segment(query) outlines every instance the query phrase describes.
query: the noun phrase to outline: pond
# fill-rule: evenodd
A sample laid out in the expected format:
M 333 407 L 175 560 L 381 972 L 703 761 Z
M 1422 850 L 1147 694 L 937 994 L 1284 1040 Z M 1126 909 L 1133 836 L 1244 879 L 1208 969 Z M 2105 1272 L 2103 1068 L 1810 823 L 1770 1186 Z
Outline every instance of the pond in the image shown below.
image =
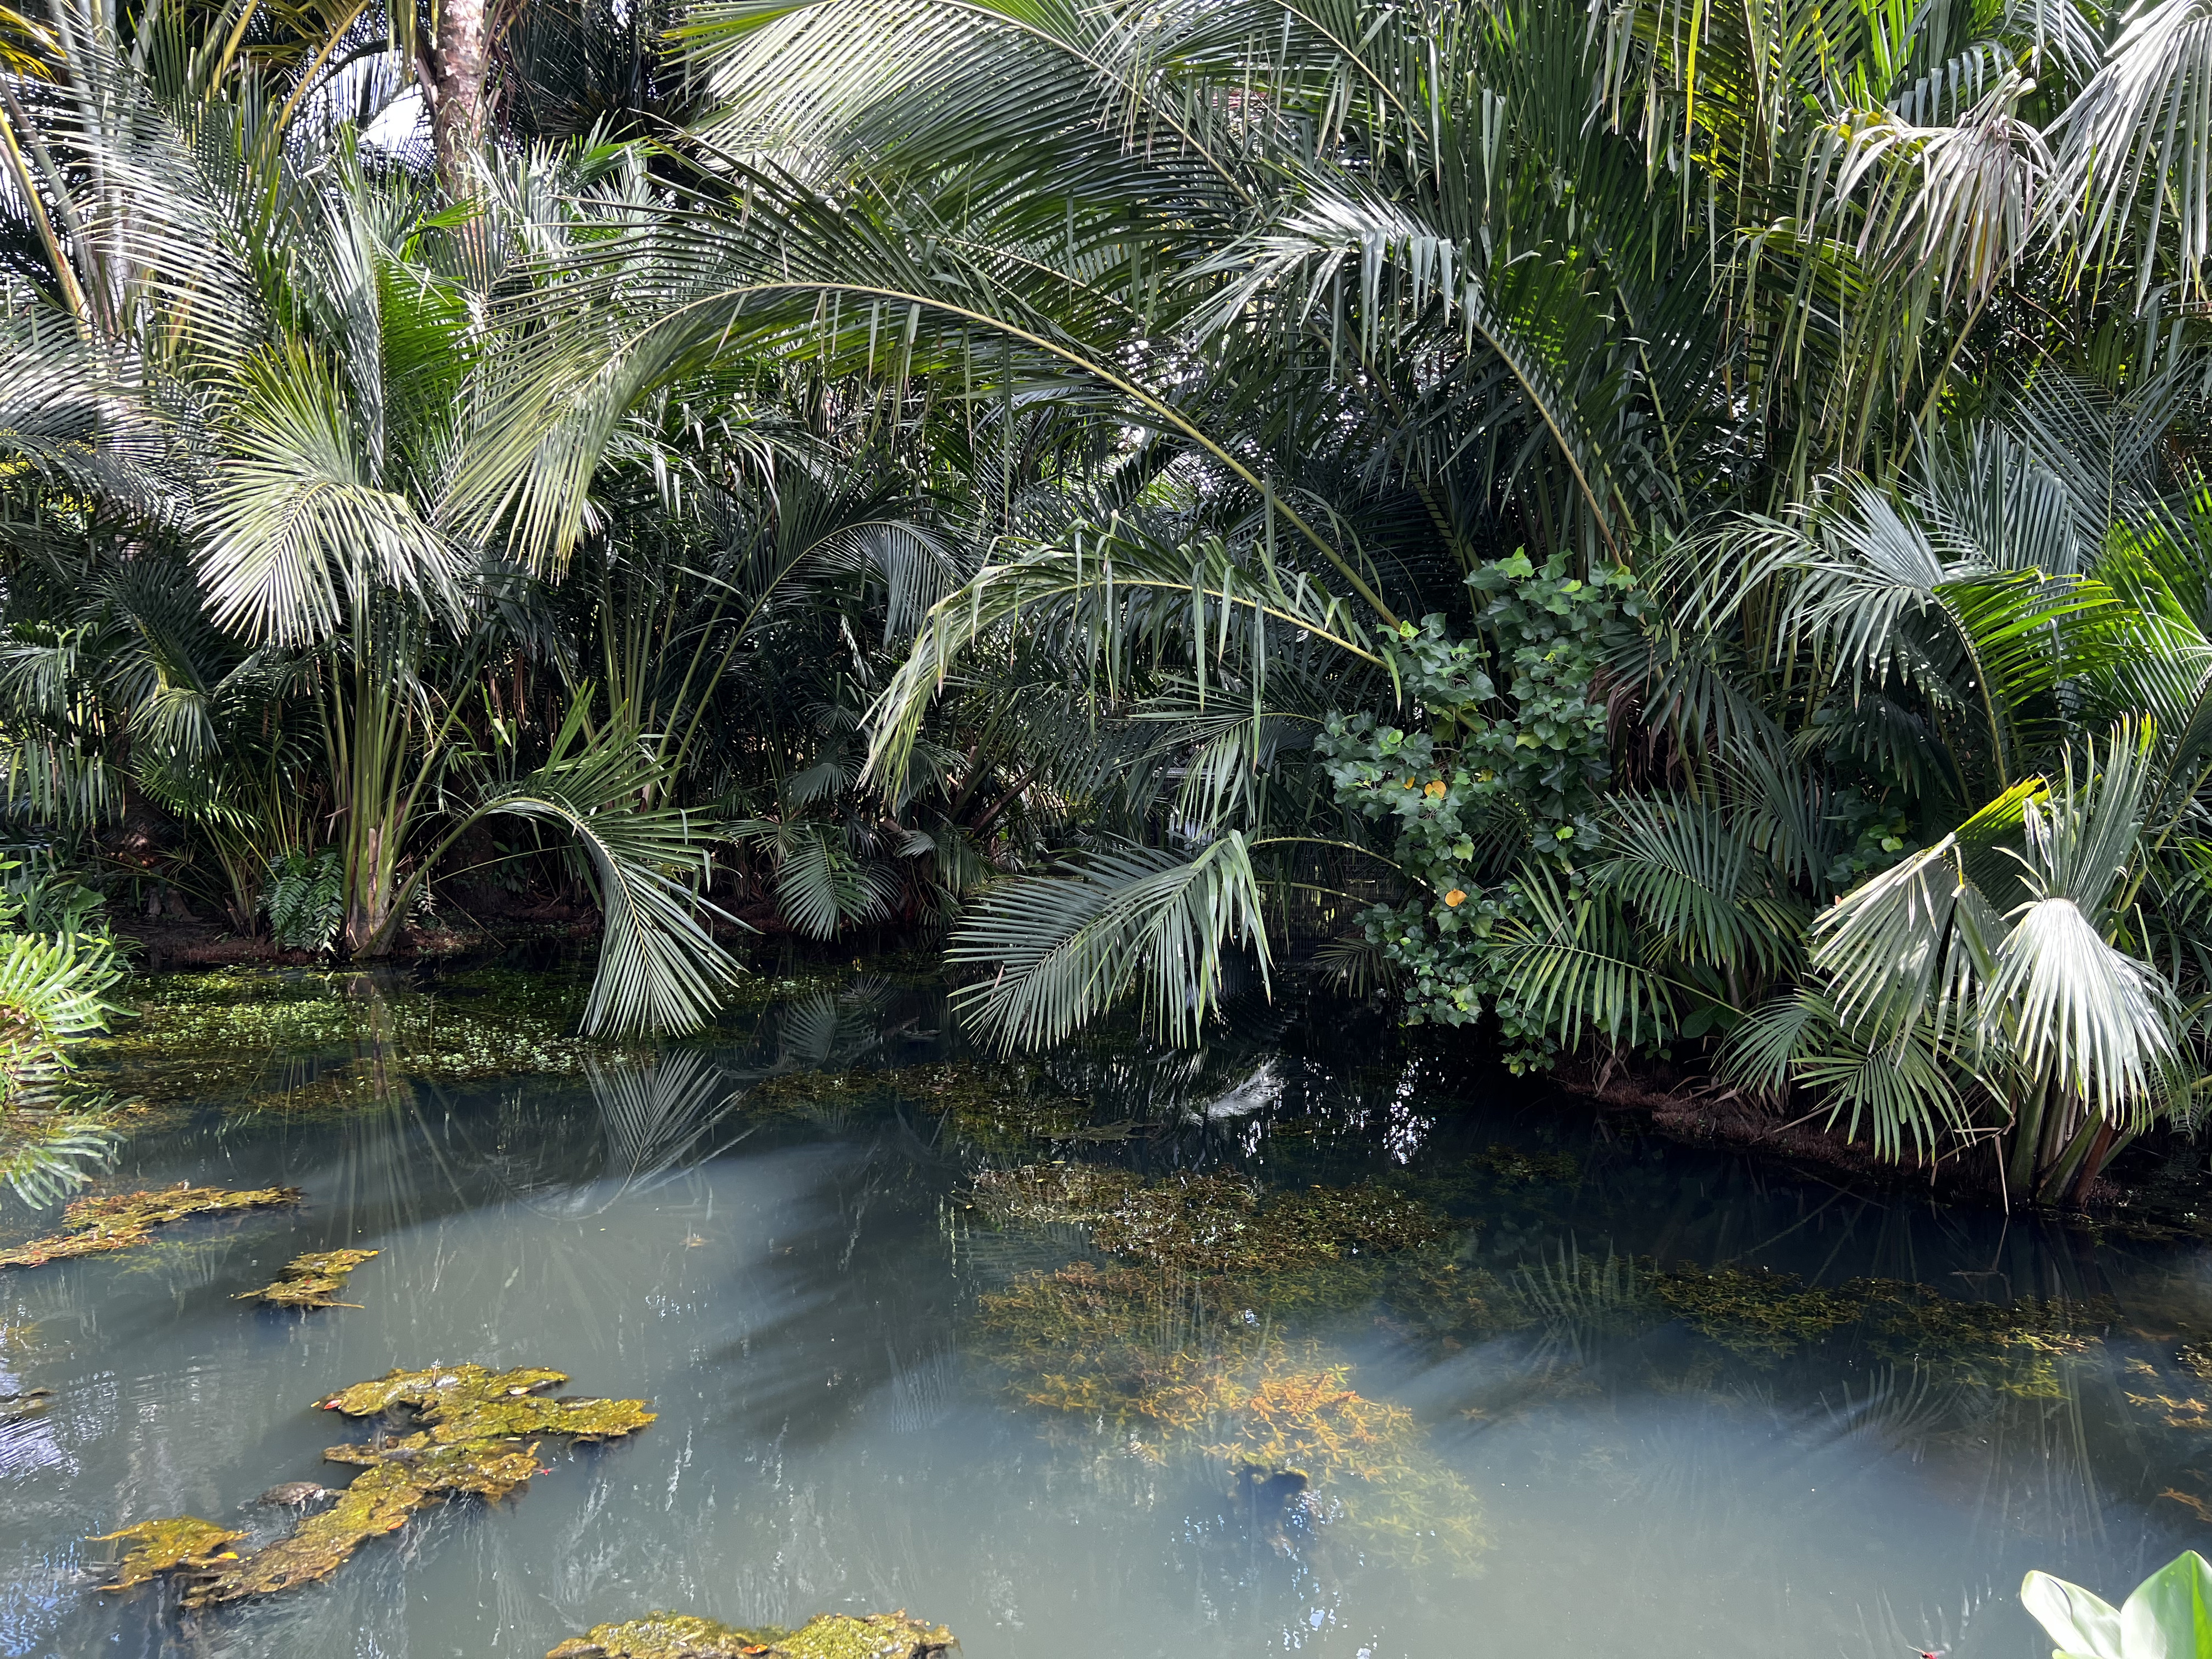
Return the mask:
M 1427 1048 L 1320 1004 L 1256 1012 L 1196 1056 L 1099 1040 L 1011 1067 L 967 1053 L 936 988 L 858 976 L 744 1009 L 706 1037 L 647 1055 L 562 1048 L 551 1014 L 446 990 L 293 976 L 274 1017 L 222 1023 L 238 982 L 210 981 L 121 1049 L 168 1099 L 95 1188 L 300 1187 L 302 1204 L 176 1223 L 115 1254 L 0 1273 L 0 1396 L 50 1389 L 44 1408 L 0 1423 L 0 1654 L 530 1659 L 596 1624 L 673 1607 L 749 1626 L 902 1607 L 956 1632 L 968 1657 L 1614 1654 L 1697 1659 L 1951 1650 L 1956 1659 L 2047 1651 L 2015 1600 L 2022 1571 L 2042 1566 L 2114 1595 L 2204 1534 L 2212 1504 L 2212 1391 L 2188 1346 L 2212 1334 L 2205 1248 L 2122 1239 L 1839 1189 L 1452 1072 Z M 392 1367 L 556 1367 L 574 1394 L 645 1399 L 658 1420 L 607 1444 L 540 1442 L 541 1474 L 506 1499 L 437 1504 L 318 1582 L 227 1608 L 183 1613 L 173 1589 L 98 1589 L 116 1547 L 83 1541 L 141 1520 L 191 1513 L 265 1542 L 298 1521 L 256 1496 L 284 1482 L 349 1479 L 322 1449 L 369 1433 L 316 1404 Z M 241 1299 L 302 1251 L 374 1249 L 328 1310 L 277 1312 Z M 10 1203 L 0 1244 L 53 1227 Z

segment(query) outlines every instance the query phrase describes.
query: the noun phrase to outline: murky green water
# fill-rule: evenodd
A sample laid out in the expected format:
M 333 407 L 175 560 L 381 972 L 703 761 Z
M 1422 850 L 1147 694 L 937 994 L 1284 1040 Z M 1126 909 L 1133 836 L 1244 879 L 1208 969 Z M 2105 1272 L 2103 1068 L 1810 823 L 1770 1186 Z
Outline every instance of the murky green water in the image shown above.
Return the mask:
M 52 1409 L 0 1429 L 0 1653 L 531 1658 L 593 1623 L 673 1607 L 748 1625 L 901 1607 L 954 1629 L 970 1659 L 1076 1654 L 1435 1659 L 1454 1655 L 1882 1656 L 1948 1644 L 1958 1659 L 2042 1651 L 2014 1595 L 2023 1570 L 2042 1565 L 2115 1594 L 2209 1530 L 2187 1499 L 2212 1500 L 2211 1388 L 2176 1362 L 2179 1345 L 2212 1335 L 2212 1288 L 2202 1246 L 2126 1243 L 1844 1193 L 1739 1160 L 1607 1131 L 1575 1108 L 1485 1103 L 1374 1032 L 1283 1017 L 1193 1061 L 1093 1045 L 1049 1068 L 1104 1139 L 1024 1143 L 901 1072 L 904 1097 L 805 1083 L 813 1071 L 915 1066 L 955 1050 L 934 994 L 866 988 L 769 1008 L 657 1065 L 586 1077 L 382 1083 L 386 1102 L 321 1116 L 210 1110 L 132 1143 L 109 1187 L 299 1184 L 304 1210 L 179 1225 L 131 1253 L 0 1275 L 0 1395 L 51 1389 Z M 1073 1412 L 1026 1401 L 1085 1381 L 1085 1354 L 1023 1361 L 1013 1309 L 1070 1262 L 1118 1271 L 1067 1223 L 993 1224 L 967 1204 L 976 1169 L 1054 1158 L 1176 1175 L 1233 1170 L 1293 1190 L 1380 1182 L 1450 1223 L 1443 1243 L 1328 1269 L 1260 1309 L 1152 1324 L 1122 1334 L 1182 1383 L 1326 1378 L 1396 1426 L 1370 1481 L 1316 1480 L 1291 1502 L 1250 1498 L 1217 1398 L 1204 1421 L 1130 1415 L 1127 1392 Z M 344 1429 L 314 1399 L 390 1367 L 468 1361 L 559 1366 L 579 1392 L 649 1397 L 660 1419 L 630 1442 L 545 1453 L 551 1470 L 504 1504 L 450 1503 L 366 1547 L 331 1580 L 234 1611 L 185 1620 L 155 1591 L 103 1597 L 88 1534 L 184 1511 L 274 1534 L 288 1521 L 249 1502 L 276 1482 L 347 1474 L 318 1456 Z M 346 1244 L 382 1251 L 352 1279 L 353 1310 L 276 1316 L 236 1300 L 296 1252 Z M 1773 1298 L 1771 1280 L 1696 1279 L 1728 1266 L 1847 1288 L 1837 1306 Z M 1957 1316 L 1957 1308 L 2026 1299 L 2033 1317 Z M 46 1224 L 11 1210 L 9 1237 Z

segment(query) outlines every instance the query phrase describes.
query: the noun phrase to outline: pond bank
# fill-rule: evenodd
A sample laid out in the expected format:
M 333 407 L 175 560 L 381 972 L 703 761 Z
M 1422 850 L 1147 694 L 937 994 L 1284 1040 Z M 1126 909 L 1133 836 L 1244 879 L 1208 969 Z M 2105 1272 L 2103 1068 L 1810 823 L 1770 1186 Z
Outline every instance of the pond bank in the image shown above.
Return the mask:
M 1867 1145 L 1827 1126 L 1820 1109 L 1790 1118 L 1702 1082 L 1641 1075 L 1625 1068 L 1579 1064 L 1559 1068 L 1548 1080 L 1564 1093 L 1588 1102 L 1601 1114 L 1631 1119 L 1684 1145 L 1724 1148 L 1867 1193 L 1914 1191 L 1966 1209 L 2003 1212 L 2008 1206 L 2000 1174 L 1990 1154 L 1961 1148 L 1933 1163 L 1909 1153 L 1898 1163 L 1882 1159 Z M 2046 1206 L 2042 1211 L 2073 1225 L 2115 1230 L 2147 1240 L 2187 1237 L 2212 1240 L 2212 1194 L 2196 1182 L 2178 1186 L 2146 1148 L 2117 1161 L 2092 1184 L 2087 1206 Z

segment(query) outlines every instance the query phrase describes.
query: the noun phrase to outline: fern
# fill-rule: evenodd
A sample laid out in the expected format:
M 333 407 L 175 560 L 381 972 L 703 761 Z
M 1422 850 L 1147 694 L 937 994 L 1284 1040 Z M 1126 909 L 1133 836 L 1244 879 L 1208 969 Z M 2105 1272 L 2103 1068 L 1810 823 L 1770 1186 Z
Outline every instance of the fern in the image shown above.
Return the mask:
M 280 948 L 323 953 L 333 949 L 343 919 L 343 871 L 337 849 L 330 848 L 314 855 L 295 848 L 270 865 L 259 905 L 268 920 L 272 939 Z

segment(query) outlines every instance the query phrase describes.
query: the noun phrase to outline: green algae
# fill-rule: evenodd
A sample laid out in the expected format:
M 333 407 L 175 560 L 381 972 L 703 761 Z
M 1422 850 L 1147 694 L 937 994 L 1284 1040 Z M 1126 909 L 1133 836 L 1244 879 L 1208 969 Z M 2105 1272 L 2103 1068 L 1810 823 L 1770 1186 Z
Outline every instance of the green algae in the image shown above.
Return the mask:
M 768 1638 L 766 1652 L 775 1659 L 933 1659 L 957 1644 L 946 1628 L 927 1626 L 900 1613 L 860 1615 L 819 1614 L 796 1631 L 758 1632 Z
M 440 1443 L 471 1442 L 485 1438 L 541 1433 L 559 1435 L 586 1443 L 624 1437 L 652 1423 L 657 1416 L 637 1400 L 548 1400 L 528 1398 L 478 1402 L 447 1419 L 439 1419 L 431 1434 Z
M 521 1367 L 496 1371 L 480 1365 L 466 1364 L 410 1370 L 396 1368 L 376 1380 L 354 1384 L 316 1402 L 319 1407 L 357 1418 L 379 1416 L 403 1406 L 413 1407 L 428 1421 L 442 1420 L 449 1407 L 463 1407 L 489 1400 L 511 1398 L 543 1392 L 569 1380 L 566 1373 L 547 1368 Z
M 1863 1316 L 1863 1301 L 1844 1292 L 1804 1286 L 1792 1277 L 1726 1267 L 1703 1272 L 1689 1271 L 1653 1275 L 1650 1287 L 1659 1300 L 1696 1330 L 1738 1353 L 1770 1357 L 1789 1352 Z
M 690 1614 L 653 1613 L 641 1619 L 596 1626 L 584 1636 L 565 1641 L 550 1651 L 546 1659 L 933 1659 L 957 1644 L 949 1630 L 914 1621 L 902 1613 L 866 1615 L 821 1614 L 796 1632 L 775 1627 L 746 1631 Z
M 380 1251 L 347 1249 L 301 1255 L 287 1264 L 275 1281 L 259 1290 L 240 1293 L 235 1299 L 259 1299 L 264 1305 L 301 1310 L 315 1310 L 356 1304 L 341 1303 L 335 1299 L 354 1269 L 379 1255 Z
M 399 1529 L 432 1496 L 398 1468 L 371 1468 L 341 1491 L 331 1509 L 302 1521 L 292 1534 L 235 1562 L 188 1583 L 181 1599 L 186 1609 L 198 1609 L 272 1594 L 326 1577 L 349 1559 L 362 1541 Z
M 583 1636 L 567 1639 L 549 1651 L 546 1659 L 749 1659 L 767 1650 L 759 1633 L 738 1629 L 699 1616 L 657 1611 L 640 1619 L 596 1626 Z
M 1939 1369 L 1951 1382 L 2033 1398 L 2059 1398 L 2064 1392 L 2055 1362 L 2090 1352 L 2118 1313 L 2110 1303 L 2099 1298 L 2075 1300 L 2025 1298 L 2008 1303 L 1964 1302 L 1909 1281 L 1864 1279 L 1826 1287 L 1808 1286 L 1794 1276 L 1726 1267 L 1707 1270 L 1644 1271 L 1639 1282 L 1651 1296 L 1697 1331 L 1737 1353 L 1771 1362 L 1851 1326 L 1862 1331 L 1870 1351 L 1879 1357 Z
M 539 1472 L 538 1442 L 510 1431 L 515 1425 L 582 1442 L 628 1435 L 655 1419 L 642 1401 L 548 1400 L 541 1393 L 568 1380 L 565 1373 L 535 1366 L 501 1370 L 465 1364 L 392 1372 L 320 1399 L 316 1405 L 362 1420 L 405 1410 L 419 1427 L 399 1438 L 325 1449 L 325 1461 L 362 1469 L 326 1510 L 302 1520 L 289 1534 L 241 1559 L 179 1559 L 140 1577 L 175 1570 L 185 1582 L 181 1605 L 197 1610 L 273 1594 L 331 1575 L 369 1540 L 398 1530 L 416 1512 L 448 1498 L 467 1496 L 494 1501 L 507 1497 Z M 181 1520 L 143 1523 L 131 1533 L 184 1525 Z
M 220 1570 L 221 1562 L 238 1559 L 228 1547 L 246 1536 L 191 1516 L 149 1521 L 87 1540 L 92 1543 L 128 1541 L 131 1547 L 115 1569 L 114 1580 L 100 1587 L 106 1591 L 123 1591 L 151 1581 L 164 1573 L 178 1570 Z
M 971 1185 L 971 1202 L 996 1221 L 1058 1222 L 1087 1226 L 1095 1247 L 1114 1255 L 1206 1273 L 1279 1273 L 1368 1255 L 1401 1251 L 1436 1242 L 1449 1230 L 1444 1218 L 1417 1200 L 1377 1183 L 1269 1192 L 1243 1178 L 1218 1172 L 1168 1179 L 1148 1178 L 1119 1167 L 1054 1163 L 983 1171 Z
M 482 968 L 441 975 L 434 992 L 379 973 L 252 969 L 163 975 L 143 981 L 132 1018 L 82 1047 L 86 1074 L 155 1109 L 193 1105 L 212 1097 L 253 1109 L 298 1112 L 349 1109 L 388 1099 L 413 1081 L 460 1082 L 527 1072 L 580 1076 L 586 1059 L 623 1052 L 627 1045 L 574 1036 L 586 990 L 580 974 L 536 975 Z
M 1280 1274 L 1194 1276 L 1156 1263 L 1076 1263 L 1054 1272 L 1030 1273 L 979 1298 L 978 1349 L 1005 1368 L 1014 1395 L 1086 1437 L 1103 1431 L 1131 1455 L 1150 1463 L 1195 1457 L 1249 1510 L 1252 1486 L 1299 1477 L 1296 1503 L 1278 1506 L 1340 1528 L 1362 1548 L 1411 1564 L 1470 1565 L 1486 1547 L 1480 1499 L 1464 1480 L 1426 1455 L 1420 1428 L 1404 1408 L 1361 1395 L 1350 1382 L 1350 1370 L 1316 1343 L 1288 1340 L 1279 1321 L 1286 1298 L 1346 1309 L 1373 1298 L 1380 1264 L 1362 1261 Z M 1279 1548 L 1283 1514 L 1251 1515 Z
M 841 1123 L 855 1109 L 878 1102 L 909 1101 L 939 1120 L 951 1134 L 983 1152 L 1014 1155 L 1042 1141 L 1073 1139 L 1095 1133 L 1088 1127 L 1091 1110 L 1088 1101 L 1059 1090 L 1035 1064 L 1018 1062 L 942 1061 L 893 1068 L 797 1073 L 767 1079 L 745 1096 L 746 1109 L 757 1114 Z
M 124 1249 L 146 1242 L 153 1227 L 198 1216 L 299 1204 L 304 1194 L 296 1188 L 234 1190 L 179 1184 L 174 1188 L 82 1199 L 70 1205 L 64 1212 L 63 1231 L 0 1252 L 0 1268 L 40 1266 L 54 1261 Z
M 494 1501 L 507 1496 L 539 1472 L 536 1445 L 487 1440 L 452 1446 L 433 1446 L 421 1434 L 387 1447 L 341 1447 L 325 1451 L 329 1460 L 370 1466 L 337 1494 L 331 1507 L 301 1522 L 290 1534 L 188 1587 L 182 1600 L 187 1608 L 199 1608 L 270 1595 L 329 1576 L 368 1540 L 400 1529 L 415 1513 L 447 1497 L 474 1496 Z
M 1364 1548 L 1409 1562 L 1468 1565 L 1486 1547 L 1479 1498 L 1462 1480 L 1425 1455 L 1420 1429 L 1405 1409 L 1362 1395 L 1322 1346 L 1285 1337 L 1286 1322 L 1371 1310 L 1403 1284 L 1413 1291 L 1398 1315 L 1410 1325 L 1459 1330 L 1489 1322 L 1495 1280 L 1463 1273 L 1440 1245 L 1451 1224 L 1427 1205 L 1382 1183 L 1271 1189 L 1225 1172 L 1157 1179 L 1116 1167 L 1060 1162 L 985 1171 L 971 1185 L 969 1205 L 995 1225 L 1060 1224 L 1085 1228 L 1094 1247 L 1119 1259 L 1024 1274 L 979 1298 L 979 1348 L 1004 1368 L 1015 1396 L 1091 1433 L 1108 1431 L 1139 1459 L 1199 1458 L 1269 1540 L 1283 1547 L 1291 1514 L 1339 1528 Z M 1280 1493 L 1283 1502 L 1255 1506 L 1253 1492 Z
M 1534 1152 L 1497 1142 L 1474 1155 L 1472 1162 L 1503 1180 L 1517 1184 L 1570 1183 L 1580 1178 L 1581 1161 L 1571 1154 L 1557 1152 Z
M 545 1399 L 542 1392 L 568 1381 L 566 1374 L 544 1368 L 523 1367 L 495 1372 L 475 1364 L 411 1371 L 396 1370 L 370 1383 L 358 1384 L 319 1403 L 356 1418 L 379 1415 L 403 1404 L 414 1407 L 436 1442 L 442 1444 L 537 1434 L 556 1434 L 586 1443 L 623 1437 L 649 1425 L 656 1417 L 640 1400 Z

